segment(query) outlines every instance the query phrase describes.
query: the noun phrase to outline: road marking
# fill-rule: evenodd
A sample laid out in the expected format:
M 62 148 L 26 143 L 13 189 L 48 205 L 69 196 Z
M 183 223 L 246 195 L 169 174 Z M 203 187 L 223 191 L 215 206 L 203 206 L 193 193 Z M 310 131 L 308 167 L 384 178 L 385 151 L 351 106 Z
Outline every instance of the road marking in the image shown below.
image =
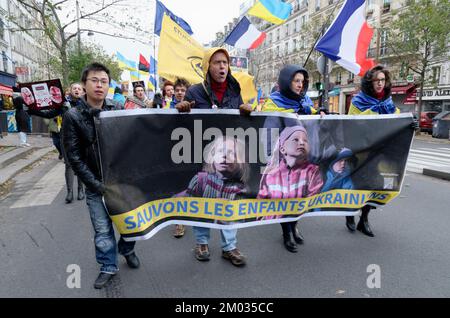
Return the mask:
M 411 152 L 414 153 L 432 154 L 435 154 L 436 155 L 450 158 L 450 154 L 435 152 L 419 150 L 411 149 Z
M 49 205 L 53 202 L 63 186 L 65 186 L 65 182 L 64 175 L 65 168 L 63 163 L 59 163 L 48 172 L 27 192 L 17 201 L 9 208 L 21 208 L 35 206 L 40 206 Z

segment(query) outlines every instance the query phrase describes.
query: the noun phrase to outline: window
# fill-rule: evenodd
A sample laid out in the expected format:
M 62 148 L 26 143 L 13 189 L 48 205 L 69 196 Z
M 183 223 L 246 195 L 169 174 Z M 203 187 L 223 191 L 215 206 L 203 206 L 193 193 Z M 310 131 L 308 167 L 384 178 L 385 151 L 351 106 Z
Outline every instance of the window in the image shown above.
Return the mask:
M 0 17 L 0 39 L 3 40 L 5 39 L 5 31 L 4 26 L 5 26 L 3 21 Z
M 316 0 L 315 9 L 315 11 L 319 11 L 320 9 L 320 0 Z
M 439 66 L 435 66 L 437 67 L 432 67 L 432 82 L 436 84 L 439 84 L 440 78 L 441 67 Z
M 351 72 L 349 72 L 348 77 L 347 83 L 349 84 L 354 82 L 354 74 Z
M 381 34 L 380 43 L 380 56 L 383 56 L 387 54 L 387 31 L 385 30 L 383 30 Z
M 294 39 L 293 42 L 293 49 L 295 53 L 298 49 L 298 44 L 297 39 Z
M 276 31 L 276 41 L 278 41 L 280 36 L 280 31 L 279 27 Z
M 8 72 L 8 62 L 7 58 L 6 53 L 5 51 L 2 51 L 2 56 L 3 66 L 3 70 L 6 72 Z
M 390 11 L 390 0 L 383 0 L 383 13 L 386 13 Z
M 272 33 L 269 33 L 268 40 L 269 43 L 272 43 Z
M 340 72 L 338 72 L 336 76 L 336 80 L 335 84 L 338 85 L 340 85 L 342 80 L 342 73 Z
M 289 44 L 287 41 L 285 44 L 285 49 L 284 52 L 286 56 L 289 52 Z

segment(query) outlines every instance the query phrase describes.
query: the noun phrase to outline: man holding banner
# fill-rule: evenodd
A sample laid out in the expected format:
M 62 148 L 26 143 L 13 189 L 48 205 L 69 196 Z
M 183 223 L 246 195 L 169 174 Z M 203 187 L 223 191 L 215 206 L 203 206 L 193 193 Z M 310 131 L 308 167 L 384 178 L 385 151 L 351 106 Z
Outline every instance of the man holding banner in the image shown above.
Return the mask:
M 76 175 L 80 177 L 86 186 L 86 200 L 95 234 L 95 248 L 97 261 L 101 266 L 100 273 L 94 284 L 95 289 L 102 289 L 118 271 L 117 253 L 116 242 L 113 225 L 103 202 L 102 197 L 105 192 L 100 169 L 99 154 L 94 118 L 102 111 L 116 110 L 122 108 L 110 100 L 106 99 L 109 90 L 110 78 L 109 70 L 103 65 L 98 63 L 93 63 L 84 69 L 81 81 L 86 93 L 85 98 L 80 99 L 80 104 L 66 112 L 64 116 L 63 135 L 63 143 L 69 163 Z M 129 267 L 138 269 L 140 262 L 134 252 L 135 242 L 125 242 L 121 236 L 118 245 L 119 253 L 124 256 Z
M 218 108 L 227 109 L 237 109 L 244 104 L 241 95 L 241 89 L 239 83 L 232 75 L 230 69 L 230 57 L 226 49 L 220 48 L 213 48 L 206 51 L 202 63 L 203 76 L 205 80 L 201 83 L 191 86 L 186 93 L 185 101 L 177 104 L 176 107 L 180 112 L 189 112 L 192 107 L 206 109 L 214 109 Z M 230 230 L 221 230 L 222 246 L 223 252 L 222 256 L 236 266 L 242 266 L 246 264 L 245 256 L 236 248 L 236 240 L 237 231 L 235 228 Z M 194 227 L 193 228 L 196 239 L 195 257 L 200 261 L 205 261 L 209 260 L 209 249 L 208 245 L 210 228 Z

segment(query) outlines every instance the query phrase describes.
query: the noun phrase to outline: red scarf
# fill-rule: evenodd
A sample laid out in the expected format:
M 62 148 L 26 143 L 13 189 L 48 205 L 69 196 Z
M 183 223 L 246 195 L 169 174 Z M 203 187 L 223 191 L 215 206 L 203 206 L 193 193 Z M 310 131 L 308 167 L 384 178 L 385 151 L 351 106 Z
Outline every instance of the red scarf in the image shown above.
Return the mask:
M 382 100 L 383 100 L 385 96 L 385 93 L 384 88 L 380 93 L 376 93 L 375 91 L 375 98 L 381 101 Z
M 213 80 L 211 80 L 211 88 L 213 92 L 216 96 L 220 104 L 221 103 L 222 103 L 227 87 L 227 80 L 226 80 L 222 83 L 218 83 Z

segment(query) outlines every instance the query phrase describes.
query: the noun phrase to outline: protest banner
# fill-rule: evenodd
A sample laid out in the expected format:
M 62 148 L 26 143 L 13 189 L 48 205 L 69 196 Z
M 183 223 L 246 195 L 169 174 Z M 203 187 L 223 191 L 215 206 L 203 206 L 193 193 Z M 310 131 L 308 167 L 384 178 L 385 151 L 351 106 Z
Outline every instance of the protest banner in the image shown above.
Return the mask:
M 113 222 L 126 240 L 148 239 L 169 224 L 182 224 L 216 228 L 237 228 L 296 220 L 303 216 L 354 215 L 364 205 L 385 205 L 400 193 L 413 134 L 411 127 L 413 120 L 410 114 L 369 116 L 304 116 L 276 113 L 256 113 L 250 117 L 239 116 L 238 111 L 232 110 L 203 111 L 195 110 L 188 114 L 180 114 L 175 110 L 140 109 L 101 113 L 100 118 L 96 121 L 103 179 L 106 189 L 104 201 Z
M 58 109 L 62 106 L 65 101 L 62 87 L 60 79 L 54 79 L 52 80 L 35 82 L 27 83 L 20 83 L 19 86 L 20 91 L 25 103 L 29 108 L 37 110 L 50 109 L 48 108 Z

